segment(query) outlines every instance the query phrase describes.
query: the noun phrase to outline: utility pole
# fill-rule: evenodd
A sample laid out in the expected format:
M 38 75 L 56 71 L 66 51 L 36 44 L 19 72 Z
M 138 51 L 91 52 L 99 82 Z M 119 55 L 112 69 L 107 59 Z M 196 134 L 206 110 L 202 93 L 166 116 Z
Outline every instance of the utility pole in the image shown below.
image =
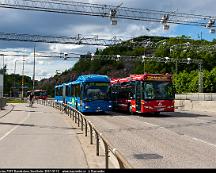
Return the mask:
M 200 85 L 198 87 L 199 93 L 203 93 L 203 75 L 202 66 L 202 62 L 200 62 L 198 63 L 199 67 L 199 81 L 198 85 Z
M 13 88 L 13 97 L 15 97 L 15 87 L 16 89 L 15 85 L 15 82 L 16 78 L 15 80 L 16 67 L 16 62 L 19 60 L 15 60 L 14 73 L 14 79 L 13 83 L 14 81 Z
M 35 58 L 36 50 L 35 49 L 36 49 L 34 45 L 34 58 L 33 72 L 33 90 L 32 88 L 34 94 L 35 86 Z
M 22 89 L 21 98 L 23 101 L 24 95 L 24 61 L 25 61 L 23 57 L 23 62 L 22 75 Z
M 144 49 L 143 63 L 144 63 L 144 75 L 145 73 L 145 60 L 146 54 Z
M 2 56 L 3 60 L 2 74 L 3 78 L 3 84 L 2 93 L 2 97 L 4 97 L 4 54 L 0 54 Z

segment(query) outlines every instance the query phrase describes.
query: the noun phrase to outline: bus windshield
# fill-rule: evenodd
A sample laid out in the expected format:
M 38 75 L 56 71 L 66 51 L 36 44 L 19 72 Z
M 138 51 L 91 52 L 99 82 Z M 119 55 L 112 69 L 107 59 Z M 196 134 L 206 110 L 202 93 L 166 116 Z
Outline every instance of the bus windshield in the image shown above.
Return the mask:
M 109 83 L 99 83 L 94 82 L 90 83 L 86 83 L 85 88 L 84 98 L 85 98 L 90 101 L 95 100 L 108 100 Z
M 34 94 L 36 96 L 47 96 L 47 92 L 45 91 L 35 91 Z
M 144 82 L 144 99 L 149 100 L 173 100 L 175 96 L 174 90 L 173 86 L 171 82 L 160 82 L 151 81 L 147 82 Z

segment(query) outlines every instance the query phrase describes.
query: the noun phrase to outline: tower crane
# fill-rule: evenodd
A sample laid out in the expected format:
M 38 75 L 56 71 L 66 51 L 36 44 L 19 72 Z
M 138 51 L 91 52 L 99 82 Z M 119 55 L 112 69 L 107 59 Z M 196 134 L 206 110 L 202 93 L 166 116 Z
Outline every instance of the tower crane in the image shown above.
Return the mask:
M 210 16 L 194 14 L 187 13 L 171 12 L 155 10 L 124 7 L 123 8 L 121 3 L 119 6 L 91 3 L 86 3 L 73 1 L 63 0 L 0 0 L 0 7 L 5 8 L 40 11 L 49 12 L 69 14 L 83 15 L 105 17 L 110 18 L 113 25 L 117 25 L 117 19 L 139 20 L 140 21 L 155 22 L 162 23 L 165 30 L 169 29 L 169 24 L 177 24 L 186 25 L 201 26 L 205 27 L 209 29 L 212 34 L 215 30 L 215 21 L 214 23 L 215 18 L 214 16 Z
M 121 41 L 121 39 L 116 38 L 118 37 L 114 37 L 111 39 L 101 39 L 97 37 L 99 36 L 84 36 L 82 37 L 79 33 L 78 36 L 71 37 L 61 36 L 35 35 L 28 34 L 10 33 L 0 32 L 0 40 L 11 41 L 19 41 L 34 42 L 51 43 L 68 44 L 87 45 L 93 45 L 108 46 L 120 43 Z

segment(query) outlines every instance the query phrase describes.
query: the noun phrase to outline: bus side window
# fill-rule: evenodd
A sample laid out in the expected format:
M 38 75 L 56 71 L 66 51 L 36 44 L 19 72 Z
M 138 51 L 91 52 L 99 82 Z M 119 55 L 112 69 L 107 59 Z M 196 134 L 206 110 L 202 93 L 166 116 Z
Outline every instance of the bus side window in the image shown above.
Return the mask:
M 84 86 L 82 85 L 80 85 L 80 97 L 81 101 L 83 98 Z
M 72 94 L 72 85 L 69 85 L 69 95 L 71 98 Z

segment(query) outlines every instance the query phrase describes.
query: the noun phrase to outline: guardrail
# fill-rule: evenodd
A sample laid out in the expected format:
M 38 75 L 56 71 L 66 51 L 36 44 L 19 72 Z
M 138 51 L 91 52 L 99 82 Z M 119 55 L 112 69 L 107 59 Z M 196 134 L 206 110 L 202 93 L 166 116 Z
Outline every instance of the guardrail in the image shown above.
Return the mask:
M 133 168 L 131 165 L 117 149 L 113 147 L 111 143 L 101 134 L 91 122 L 92 121 L 87 120 L 86 116 L 74 108 L 70 106 L 58 103 L 58 104 L 52 100 L 37 100 L 37 104 L 41 104 L 47 106 L 51 106 L 51 107 L 59 109 L 60 111 L 64 111 L 68 116 L 70 116 L 76 124 L 80 127 L 82 131 L 84 131 L 86 138 L 89 135 L 90 139 L 90 144 L 93 145 L 93 139 L 95 136 L 96 151 L 96 155 L 99 156 L 100 154 L 100 141 L 102 141 L 104 145 L 105 153 L 105 168 L 108 169 L 109 167 L 109 162 L 110 152 L 114 155 L 118 162 L 120 168 Z
M 189 93 L 185 94 L 176 94 L 175 97 L 176 100 L 185 100 L 200 101 L 216 101 L 216 93 Z

